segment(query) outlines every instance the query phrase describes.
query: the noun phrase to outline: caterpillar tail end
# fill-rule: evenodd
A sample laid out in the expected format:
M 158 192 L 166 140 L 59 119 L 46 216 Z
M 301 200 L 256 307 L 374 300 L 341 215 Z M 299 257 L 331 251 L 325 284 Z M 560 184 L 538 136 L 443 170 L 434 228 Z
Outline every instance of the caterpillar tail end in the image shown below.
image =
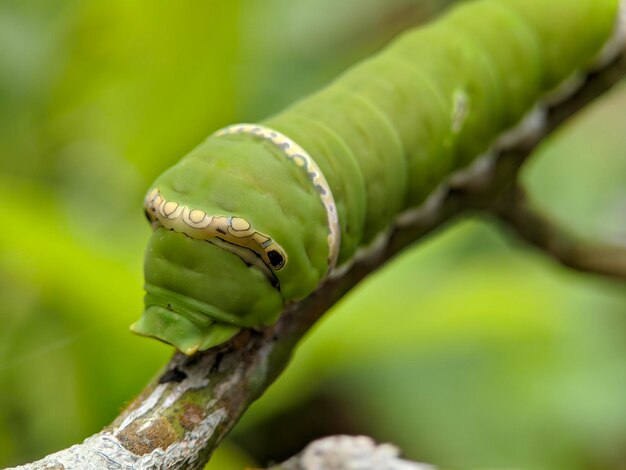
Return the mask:
M 154 338 L 174 346 L 186 355 L 192 355 L 199 351 L 205 350 L 223 343 L 235 336 L 242 328 L 219 322 L 214 322 L 206 324 L 198 324 L 161 306 L 153 305 L 146 308 L 140 319 L 129 327 L 132 332 L 140 335 Z

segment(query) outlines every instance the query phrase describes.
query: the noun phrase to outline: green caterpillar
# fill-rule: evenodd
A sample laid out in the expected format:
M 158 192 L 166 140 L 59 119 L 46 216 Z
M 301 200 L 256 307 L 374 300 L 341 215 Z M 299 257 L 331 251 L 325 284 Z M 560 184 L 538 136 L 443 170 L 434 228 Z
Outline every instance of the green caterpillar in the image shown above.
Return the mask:
M 612 35 L 618 14 L 618 0 L 482 0 L 466 3 L 435 22 L 403 34 L 379 54 L 350 69 L 328 87 L 259 124 L 240 124 L 218 131 L 156 179 L 145 200 L 146 215 L 155 229 L 147 247 L 145 266 L 145 312 L 131 330 L 170 343 L 187 354 L 213 347 L 233 337 L 241 328 L 266 326 L 276 321 L 286 303 L 308 296 L 334 269 L 350 262 L 356 251 L 390 228 L 399 215 L 418 206 L 455 172 L 469 165 L 507 130 L 512 128 L 554 88 L 590 63 Z

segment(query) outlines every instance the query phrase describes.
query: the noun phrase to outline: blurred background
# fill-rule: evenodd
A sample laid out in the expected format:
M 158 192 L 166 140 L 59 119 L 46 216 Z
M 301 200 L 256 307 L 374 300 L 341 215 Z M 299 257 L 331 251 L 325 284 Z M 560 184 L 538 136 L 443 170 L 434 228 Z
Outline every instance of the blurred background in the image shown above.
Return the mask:
M 171 347 L 129 334 L 127 328 L 142 312 L 142 256 L 150 231 L 142 213 L 142 198 L 151 181 L 214 130 L 230 123 L 262 118 L 327 82 L 350 64 L 374 52 L 398 32 L 433 15 L 447 3 L 440 0 L 245 0 L 170 2 L 164 0 L 31 2 L 3 0 L 0 5 L 0 298 L 0 467 L 29 461 L 78 442 L 106 425 L 171 356 Z M 367 280 L 331 311 L 301 344 L 289 368 L 267 394 L 254 405 L 207 468 L 225 470 L 287 458 L 315 437 L 339 433 L 364 434 L 400 445 L 407 457 L 453 469 L 626 469 L 626 290 L 623 285 L 568 271 L 517 242 L 489 219 L 460 220 L 409 250 Z M 621 87 L 578 117 L 543 147 L 523 176 L 537 204 L 581 236 L 626 242 L 626 87 Z

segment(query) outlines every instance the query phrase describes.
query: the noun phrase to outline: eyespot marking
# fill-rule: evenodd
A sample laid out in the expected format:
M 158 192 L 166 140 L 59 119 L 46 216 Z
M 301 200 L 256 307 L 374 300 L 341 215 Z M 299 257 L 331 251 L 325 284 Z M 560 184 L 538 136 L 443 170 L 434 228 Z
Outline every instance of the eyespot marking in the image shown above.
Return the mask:
M 271 250 L 267 253 L 269 258 L 271 266 L 275 269 L 278 270 L 282 268 L 284 264 L 284 260 L 283 256 L 277 251 L 275 250 Z
M 192 222 L 197 224 L 203 221 L 207 214 L 200 210 L 196 209 L 189 211 L 189 218 Z
M 237 232 L 246 232 L 250 230 L 251 226 L 249 222 L 242 218 L 238 217 L 233 217 L 230 222 L 232 230 L 236 231 Z
M 190 210 L 187 207 L 183 206 L 182 211 L 182 217 L 183 223 L 193 228 L 199 229 L 203 229 L 209 226 L 212 221 L 212 217 L 207 215 L 204 211 L 196 209 Z
M 339 253 L 341 235 L 335 201 L 331 189 L 320 168 L 307 151 L 288 137 L 275 130 L 256 124 L 244 124 L 232 125 L 217 131 L 213 135 L 218 137 L 236 134 L 248 134 L 271 143 L 283 152 L 287 158 L 304 171 L 319 195 L 327 215 L 328 239 L 329 252 L 328 257 L 328 269 L 327 274 L 335 267 Z
M 236 216 L 212 216 L 199 209 L 191 209 L 174 201 L 167 201 L 160 193 L 157 188 L 149 191 L 145 199 L 144 209 L 146 216 L 156 230 L 159 225 L 168 229 L 185 235 L 191 238 L 204 240 L 212 242 L 219 239 L 225 242 L 221 247 L 241 256 L 242 251 L 235 248 L 237 247 L 246 249 L 256 254 L 266 266 L 276 271 L 282 269 L 286 263 L 287 256 L 283 249 L 270 237 L 255 230 L 247 219 Z

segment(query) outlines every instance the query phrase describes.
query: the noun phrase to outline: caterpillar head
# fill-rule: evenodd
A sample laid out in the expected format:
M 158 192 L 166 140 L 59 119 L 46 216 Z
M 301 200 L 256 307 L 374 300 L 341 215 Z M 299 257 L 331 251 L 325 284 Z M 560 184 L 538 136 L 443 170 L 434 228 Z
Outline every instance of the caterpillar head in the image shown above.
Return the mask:
M 319 200 L 299 188 L 300 182 L 289 179 L 299 175 L 295 166 L 273 158 L 272 152 L 254 142 L 225 142 L 221 139 L 209 140 L 188 157 L 162 175 L 148 193 L 144 202 L 145 214 L 153 229 L 146 253 L 144 268 L 146 293 L 144 315 L 130 328 L 137 333 L 158 338 L 189 354 L 220 344 L 236 334 L 243 327 L 259 327 L 273 323 L 280 313 L 285 302 L 306 295 L 316 286 L 327 267 L 324 263 L 327 251 L 325 226 Z M 249 165 L 250 158 L 263 161 L 263 156 L 270 157 L 263 167 Z M 295 183 L 295 196 L 286 199 L 282 193 Z M 268 178 L 267 170 L 275 171 L 278 178 Z

